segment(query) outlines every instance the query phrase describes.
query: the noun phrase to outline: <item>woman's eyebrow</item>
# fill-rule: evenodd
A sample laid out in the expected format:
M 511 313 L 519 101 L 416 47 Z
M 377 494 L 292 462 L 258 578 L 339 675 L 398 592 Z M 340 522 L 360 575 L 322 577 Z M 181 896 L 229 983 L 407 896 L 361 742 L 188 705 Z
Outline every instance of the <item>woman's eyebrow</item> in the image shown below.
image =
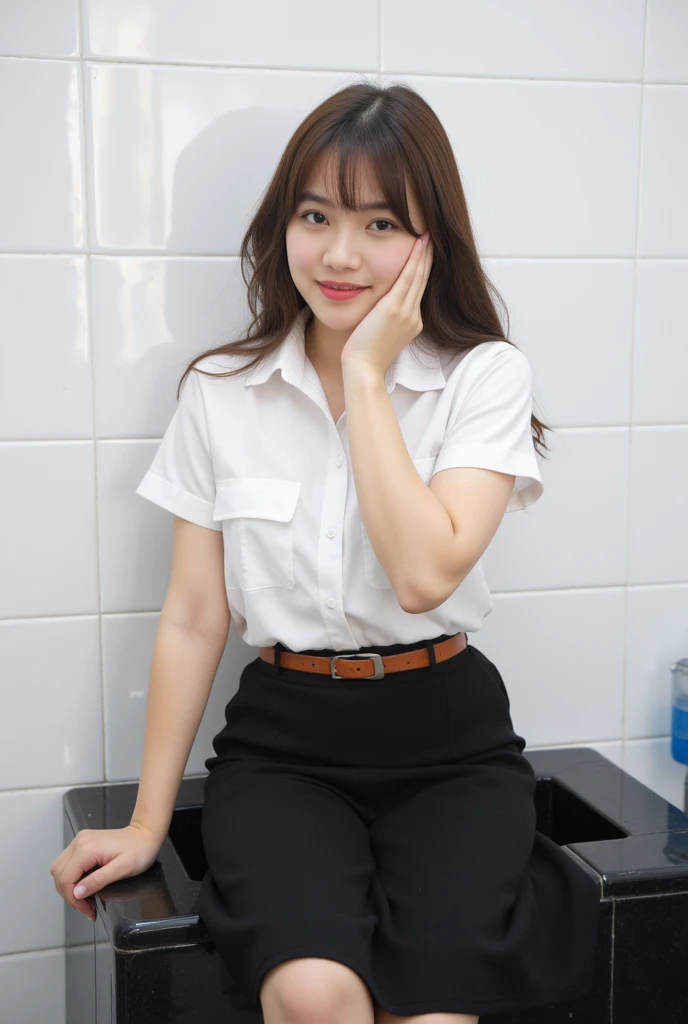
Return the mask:
M 307 200 L 312 201 L 324 206 L 333 207 L 333 204 L 325 197 L 311 191 L 303 191 L 299 198 L 299 204 Z M 369 203 L 363 204 L 359 207 L 361 211 L 376 210 L 391 211 L 391 208 L 382 200 L 377 200 Z

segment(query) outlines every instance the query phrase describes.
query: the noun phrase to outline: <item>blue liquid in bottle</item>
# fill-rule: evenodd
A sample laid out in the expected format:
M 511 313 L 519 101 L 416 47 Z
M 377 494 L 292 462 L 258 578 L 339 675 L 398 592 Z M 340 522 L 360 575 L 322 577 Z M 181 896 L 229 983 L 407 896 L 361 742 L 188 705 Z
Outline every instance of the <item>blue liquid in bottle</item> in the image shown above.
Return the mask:
M 688 764 L 688 695 L 680 694 L 675 698 L 672 708 L 672 732 L 671 751 L 673 759 L 684 764 Z

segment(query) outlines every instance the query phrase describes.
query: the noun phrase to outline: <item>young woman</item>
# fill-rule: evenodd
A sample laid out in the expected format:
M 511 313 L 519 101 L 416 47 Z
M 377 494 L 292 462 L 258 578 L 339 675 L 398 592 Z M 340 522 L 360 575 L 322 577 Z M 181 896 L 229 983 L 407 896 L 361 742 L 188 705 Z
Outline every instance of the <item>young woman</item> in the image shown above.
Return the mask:
M 497 666 L 467 641 L 493 607 L 479 562 L 506 512 L 525 508 L 543 493 L 535 449 L 547 428 L 533 415 L 530 363 L 502 331 L 476 248 L 456 162 L 444 129 L 425 101 L 406 85 L 382 87 L 366 81 L 338 91 L 309 114 L 291 138 L 243 241 L 241 254 L 253 320 L 245 337 L 201 354 L 186 368 L 179 405 L 138 493 L 176 514 L 173 571 L 156 639 L 138 803 L 128 829 L 86 836 L 92 861 L 80 855 L 80 834 L 51 868 L 64 898 L 83 908 L 74 887 L 86 868 L 105 865 L 84 879 L 87 894 L 152 864 L 167 831 L 179 783 L 233 619 L 237 633 L 260 654 L 244 668 L 207 763 L 202 826 L 208 870 L 201 885 L 199 912 L 233 981 L 270 1024 L 304 1020 L 389 1024 L 402 1017 L 442 1014 L 443 1024 L 575 998 L 591 985 L 599 909 L 598 887 L 562 848 L 535 830 L 534 774 L 512 725 L 508 692 Z

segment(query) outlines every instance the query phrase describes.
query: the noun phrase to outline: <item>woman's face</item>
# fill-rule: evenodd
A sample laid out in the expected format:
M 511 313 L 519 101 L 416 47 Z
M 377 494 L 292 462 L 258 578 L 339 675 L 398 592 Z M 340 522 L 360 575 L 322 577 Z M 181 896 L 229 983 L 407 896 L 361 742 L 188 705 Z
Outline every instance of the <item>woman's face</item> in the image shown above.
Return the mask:
M 403 228 L 392 211 L 384 207 L 384 198 L 369 175 L 360 180 L 357 196 L 360 205 L 380 202 L 381 207 L 353 213 L 333 206 L 322 161 L 314 166 L 305 183 L 304 190 L 322 198 L 302 198 L 287 228 L 286 245 L 289 268 L 296 287 L 319 321 L 335 330 L 352 331 L 377 302 L 393 286 L 406 262 L 416 239 Z M 350 299 L 343 301 L 327 297 L 318 285 L 322 280 L 364 286 L 364 290 Z M 412 192 L 407 185 L 407 195 L 412 223 L 419 233 L 425 231 L 426 225 Z

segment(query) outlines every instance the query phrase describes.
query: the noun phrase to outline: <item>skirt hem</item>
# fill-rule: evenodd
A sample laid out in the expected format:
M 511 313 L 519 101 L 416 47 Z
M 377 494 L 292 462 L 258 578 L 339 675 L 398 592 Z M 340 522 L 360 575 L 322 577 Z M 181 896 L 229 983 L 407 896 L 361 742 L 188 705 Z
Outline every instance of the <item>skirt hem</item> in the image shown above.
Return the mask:
M 367 986 L 374 1000 L 382 1009 L 399 1016 L 408 1016 L 434 1012 L 477 1014 L 489 1014 L 533 1009 L 580 998 L 592 990 L 592 980 L 577 983 L 564 989 L 535 994 L 530 997 L 514 994 L 495 999 L 476 999 L 469 996 L 463 997 L 456 994 L 436 995 L 427 998 L 399 1003 L 395 1003 L 379 997 L 377 987 L 368 974 L 351 958 L 333 951 L 325 952 L 321 946 L 308 945 L 289 948 L 271 956 L 262 963 L 257 973 L 257 980 L 251 988 L 255 1007 L 261 1007 L 259 993 L 265 976 L 271 968 L 291 959 L 306 957 L 330 959 L 349 967 L 357 973 Z

